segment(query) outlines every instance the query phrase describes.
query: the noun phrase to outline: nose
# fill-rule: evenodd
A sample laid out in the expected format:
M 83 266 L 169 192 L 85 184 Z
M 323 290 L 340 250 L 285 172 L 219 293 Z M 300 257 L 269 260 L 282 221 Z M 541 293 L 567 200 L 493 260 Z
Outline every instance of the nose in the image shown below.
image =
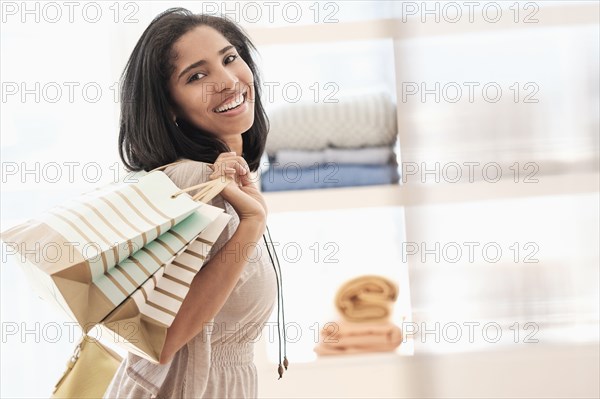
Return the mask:
M 219 80 L 216 81 L 219 87 L 219 91 L 235 90 L 239 82 L 238 77 L 230 70 L 225 67 L 222 67 L 217 78 Z

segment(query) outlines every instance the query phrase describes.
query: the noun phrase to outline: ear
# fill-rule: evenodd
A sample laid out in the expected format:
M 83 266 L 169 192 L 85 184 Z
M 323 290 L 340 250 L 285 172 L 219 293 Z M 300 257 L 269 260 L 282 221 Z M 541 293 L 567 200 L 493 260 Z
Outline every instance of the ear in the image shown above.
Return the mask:
M 172 121 L 176 121 L 175 120 L 177 116 L 172 107 L 169 107 L 168 114 L 169 112 L 169 117 Z
M 172 107 L 169 107 L 169 114 L 168 114 L 170 119 L 175 125 L 179 126 L 177 123 L 177 115 L 174 111 Z
M 172 104 L 169 101 L 168 108 L 169 118 L 173 121 L 177 120 L 176 119 L 179 115 L 179 113 L 176 105 Z

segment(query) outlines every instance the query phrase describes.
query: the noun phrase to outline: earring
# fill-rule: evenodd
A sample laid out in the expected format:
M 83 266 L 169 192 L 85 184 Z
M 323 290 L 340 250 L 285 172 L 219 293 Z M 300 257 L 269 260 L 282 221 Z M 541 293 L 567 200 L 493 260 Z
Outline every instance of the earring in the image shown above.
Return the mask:
M 174 124 L 179 128 L 179 126 L 177 122 L 177 121 L 176 117 L 175 119 L 173 119 Z

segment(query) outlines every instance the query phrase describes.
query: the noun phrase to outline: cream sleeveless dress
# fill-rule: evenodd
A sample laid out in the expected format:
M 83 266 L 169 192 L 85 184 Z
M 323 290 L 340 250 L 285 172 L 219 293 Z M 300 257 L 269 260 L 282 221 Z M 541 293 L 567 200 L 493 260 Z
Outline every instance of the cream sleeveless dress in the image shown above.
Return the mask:
M 156 398 L 257 398 L 257 373 L 253 360 L 253 348 L 273 310 L 277 293 L 276 276 L 264 243 L 261 238 L 260 246 L 247 255 L 249 260 L 230 296 L 220 311 L 204 330 L 179 350 L 169 364 L 162 365 L 153 363 L 132 353 L 127 354 L 104 395 L 105 399 L 120 398 L 135 399 Z M 205 162 L 188 161 L 168 167 L 164 171 L 178 187 L 184 188 L 207 181 L 212 171 Z M 233 217 L 211 250 L 205 263 L 231 238 L 239 223 L 239 218 L 231 205 L 219 195 L 208 203 L 221 208 Z

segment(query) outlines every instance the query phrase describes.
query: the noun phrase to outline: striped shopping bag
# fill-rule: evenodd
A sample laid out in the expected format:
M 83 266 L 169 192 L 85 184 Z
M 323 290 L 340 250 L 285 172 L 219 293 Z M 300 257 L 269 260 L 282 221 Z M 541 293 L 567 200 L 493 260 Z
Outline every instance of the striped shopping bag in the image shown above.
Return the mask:
M 214 222 L 224 226 L 223 210 L 197 201 L 174 184 L 168 176 L 158 168 L 141 177 L 134 183 L 111 184 L 84 194 L 62 205 L 52 208 L 39 217 L 25 222 L 1 233 L 0 238 L 5 244 L 5 254 L 19 263 L 40 297 L 56 305 L 86 332 L 102 321 L 130 298 L 135 298 L 140 287 L 150 282 L 157 272 L 166 272 L 165 267 L 203 231 Z M 203 194 L 206 202 L 229 183 L 230 179 L 218 179 L 203 184 L 198 195 Z
M 154 362 L 158 362 L 166 339 L 167 328 L 171 326 L 190 288 L 191 282 L 204 263 L 210 251 L 232 217 L 221 209 L 205 204 L 185 220 L 171 229 L 190 243 L 167 262 L 160 265 L 155 272 L 120 305 L 100 323 L 102 337 L 111 336 L 113 341 L 130 352 Z M 220 184 L 215 185 L 213 181 L 185 189 L 185 191 L 202 188 L 209 189 L 196 194 L 192 199 L 208 203 L 224 186 Z

